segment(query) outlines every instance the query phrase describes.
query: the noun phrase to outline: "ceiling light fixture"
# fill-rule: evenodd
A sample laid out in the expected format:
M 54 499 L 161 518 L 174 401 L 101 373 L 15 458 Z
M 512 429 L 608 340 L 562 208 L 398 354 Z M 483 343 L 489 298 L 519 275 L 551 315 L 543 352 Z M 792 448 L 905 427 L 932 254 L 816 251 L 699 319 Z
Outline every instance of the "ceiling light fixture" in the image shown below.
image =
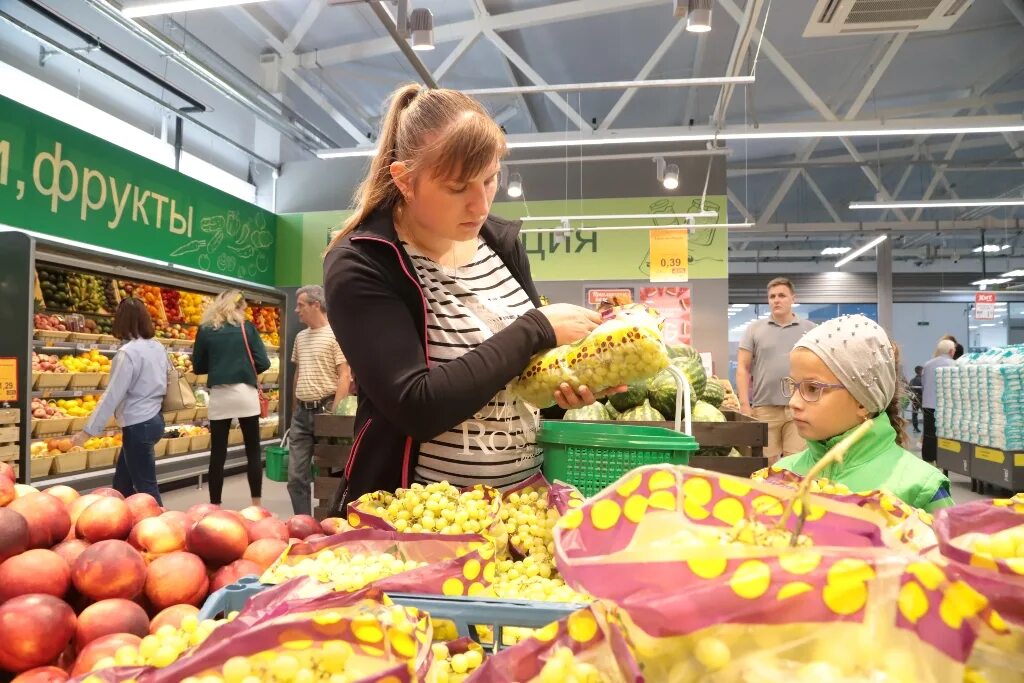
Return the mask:
M 507 194 L 510 198 L 517 199 L 523 196 L 522 177 L 517 171 L 509 176 L 509 183 L 508 185 Z
M 606 90 L 619 90 L 649 88 L 714 87 L 729 85 L 751 85 L 755 83 L 755 76 L 735 76 L 713 77 L 699 77 L 621 81 L 607 81 L 498 87 L 488 88 L 473 88 L 462 90 L 464 94 L 476 96 L 549 93 L 554 92 L 582 92 Z
M 851 210 L 922 208 L 955 208 L 1015 206 L 1024 206 L 1024 199 L 992 198 L 994 199 L 933 200 L 885 201 L 874 201 L 852 202 L 848 205 Z
M 851 252 L 834 264 L 834 268 L 839 268 L 848 263 L 856 259 L 885 241 L 889 237 L 886 235 L 882 235 L 869 242 L 863 246 Z
M 124 6 L 121 10 L 122 14 L 129 18 L 137 18 L 182 12 L 193 11 L 250 4 L 258 2 L 263 2 L 267 0 L 167 0 L 162 2 L 138 3 Z
M 821 251 L 821 255 L 826 256 L 840 256 L 845 254 L 851 251 L 851 247 L 826 247 Z
M 409 14 L 408 27 L 411 45 L 415 51 L 430 51 L 435 49 L 434 38 L 434 24 L 432 12 L 428 9 L 424 8 L 416 8 Z
M 712 0 L 689 0 L 688 7 L 686 31 L 697 33 L 702 33 L 711 31 L 712 15 Z
M 679 166 L 675 164 L 666 164 L 665 158 L 660 156 L 654 158 L 656 165 L 656 175 L 659 182 L 661 182 L 664 188 L 670 190 L 676 190 L 679 186 L 679 175 L 680 173 Z
M 756 223 L 715 223 L 717 224 L 661 225 L 599 226 L 595 227 L 587 226 L 574 226 L 572 230 L 591 232 L 614 231 L 653 231 L 660 230 L 728 229 L 749 229 L 755 227 Z M 529 228 L 519 231 L 523 233 L 547 233 L 564 232 L 565 227 L 556 227 L 554 228 Z
M 978 280 L 971 283 L 971 284 L 985 290 L 987 287 L 1005 284 L 1011 281 L 1011 278 L 1000 277 L 1002 278 L 987 278 Z
M 872 127 L 858 128 L 859 122 L 825 122 L 808 129 L 806 123 L 763 124 L 758 127 L 738 127 L 734 129 L 715 130 L 707 129 L 703 132 L 657 135 L 570 137 L 550 135 L 542 139 L 524 139 L 519 136 L 509 136 L 508 149 L 525 149 L 604 146 L 631 144 L 645 144 L 687 142 L 837 138 L 862 137 L 892 137 L 1014 133 L 1024 132 L 1024 120 L 1016 116 L 996 116 L 992 117 L 973 117 L 977 123 L 970 126 L 938 126 L 928 119 L 902 119 L 892 124 L 878 123 Z M 375 147 L 351 147 L 319 150 L 316 154 L 321 159 L 337 158 L 370 157 L 378 153 Z M 527 138 L 537 137 L 530 134 Z
M 563 216 L 528 216 L 518 219 L 524 222 L 579 221 L 596 221 L 638 219 L 663 219 L 680 218 L 684 219 L 709 218 L 717 218 L 719 213 L 712 211 L 703 211 L 701 212 L 679 213 L 665 213 L 657 214 L 653 213 L 643 214 L 606 214 Z M 667 226 L 671 227 L 683 227 L 681 226 Z
M 1024 270 L 1017 269 L 1019 270 L 1012 270 L 1008 272 L 1002 274 L 1001 277 L 1005 278 L 1009 278 L 1024 277 Z
M 985 244 L 972 249 L 973 253 L 997 253 L 1010 248 L 1010 245 L 1006 244 L 1001 245 L 991 244 Z

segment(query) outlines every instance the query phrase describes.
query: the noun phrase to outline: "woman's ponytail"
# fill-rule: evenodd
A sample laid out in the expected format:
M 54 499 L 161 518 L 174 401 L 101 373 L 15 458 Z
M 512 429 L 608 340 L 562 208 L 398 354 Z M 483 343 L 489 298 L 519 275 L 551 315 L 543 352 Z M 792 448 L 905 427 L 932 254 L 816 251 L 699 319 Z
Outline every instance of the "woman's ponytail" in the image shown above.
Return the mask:
M 906 429 L 906 421 L 902 414 L 903 400 L 907 395 L 907 391 L 902 372 L 900 347 L 890 340 L 893 348 L 897 382 L 893 397 L 885 411 L 896 434 L 896 444 L 903 448 L 907 442 Z

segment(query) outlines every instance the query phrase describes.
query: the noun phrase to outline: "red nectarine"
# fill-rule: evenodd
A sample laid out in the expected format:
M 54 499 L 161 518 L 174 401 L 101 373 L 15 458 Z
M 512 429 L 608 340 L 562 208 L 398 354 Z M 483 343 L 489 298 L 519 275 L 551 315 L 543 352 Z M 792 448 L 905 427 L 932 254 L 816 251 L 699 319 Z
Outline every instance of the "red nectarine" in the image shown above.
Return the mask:
M 68 604 L 56 597 L 42 594 L 30 594 L 14 598 L 0 605 L 0 668 L 15 673 L 50 664 L 62 653 L 74 634 L 76 622 L 75 614 Z
M 77 590 L 84 595 L 94 600 L 116 598 L 133 599 L 141 593 L 145 583 L 147 570 L 145 562 L 140 554 L 126 542 L 118 540 L 104 540 L 89 546 L 79 557 L 72 568 L 72 580 Z
M 79 652 L 89 643 L 103 636 L 119 633 L 129 633 L 141 637 L 148 635 L 150 622 L 144 609 L 133 601 L 121 599 L 110 599 L 97 602 L 89 606 L 79 614 L 76 628 L 75 645 Z
M 32 549 L 8 559 L 0 565 L 0 604 L 15 597 L 34 593 L 51 595 L 62 599 L 70 586 L 70 569 L 66 561 L 55 552 L 45 549 Z

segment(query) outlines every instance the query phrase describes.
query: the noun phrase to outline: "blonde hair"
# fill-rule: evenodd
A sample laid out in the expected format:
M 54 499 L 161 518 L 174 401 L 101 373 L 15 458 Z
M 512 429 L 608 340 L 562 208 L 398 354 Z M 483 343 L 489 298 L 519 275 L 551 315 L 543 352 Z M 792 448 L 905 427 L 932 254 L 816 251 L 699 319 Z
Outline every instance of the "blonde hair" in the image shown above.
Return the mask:
M 238 290 L 225 290 L 215 298 L 213 302 L 208 305 L 204 311 L 201 322 L 201 326 L 207 326 L 213 329 L 218 329 L 225 325 L 234 325 L 241 326 L 246 319 L 244 295 Z
M 504 133 L 479 102 L 458 91 L 446 89 L 425 89 L 416 83 L 399 87 L 393 94 L 380 131 L 377 154 L 373 157 L 368 174 L 353 197 L 354 212 L 335 235 L 328 250 L 380 208 L 393 207 L 401 201 L 401 194 L 391 175 L 390 166 L 397 161 L 405 162 L 411 172 L 428 167 L 434 176 L 464 183 L 479 176 L 497 159 L 503 158 L 507 150 Z

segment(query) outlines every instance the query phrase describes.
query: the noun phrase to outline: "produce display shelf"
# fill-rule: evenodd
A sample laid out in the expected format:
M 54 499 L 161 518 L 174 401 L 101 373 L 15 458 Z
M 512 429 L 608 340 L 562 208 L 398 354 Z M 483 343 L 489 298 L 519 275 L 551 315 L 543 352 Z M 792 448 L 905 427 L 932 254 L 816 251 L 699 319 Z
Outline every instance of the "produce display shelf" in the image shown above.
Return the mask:
M 192 453 L 158 459 L 156 463 L 157 483 L 162 484 L 194 477 L 204 477 L 209 471 L 209 450 L 201 452 Z M 80 491 L 89 490 L 96 487 L 109 486 L 114 472 L 114 466 L 100 469 L 89 469 L 69 475 L 52 475 L 38 478 L 33 477 L 29 484 L 38 487 L 47 487 L 59 484 L 67 485 Z M 231 469 L 245 466 L 244 446 L 228 447 L 228 457 L 225 467 L 225 475 Z M 261 447 L 276 444 L 276 440 L 261 441 Z
M 560 620 L 586 606 L 582 604 L 543 602 L 507 599 L 488 599 L 405 593 L 387 593 L 396 604 L 408 607 L 413 607 L 430 613 L 433 620 L 445 620 L 453 622 L 460 637 L 479 638 L 475 626 L 490 626 L 495 634 L 505 627 L 539 628 Z M 208 596 L 198 615 L 199 620 L 211 619 L 242 609 L 251 597 L 270 587 L 260 583 L 256 575 L 248 575 Z
M 100 388 L 87 389 L 83 388 L 82 389 L 66 390 L 36 390 L 32 392 L 32 396 L 38 398 L 50 398 L 54 399 L 67 398 L 77 398 L 82 397 L 88 394 L 96 394 L 104 391 L 106 389 Z
M 104 353 L 108 352 L 113 353 L 118 350 L 118 346 L 113 344 L 97 343 L 67 342 L 48 342 L 40 340 L 33 340 L 33 347 L 37 349 L 41 349 L 45 351 L 73 351 L 79 353 L 87 351 L 96 350 Z

